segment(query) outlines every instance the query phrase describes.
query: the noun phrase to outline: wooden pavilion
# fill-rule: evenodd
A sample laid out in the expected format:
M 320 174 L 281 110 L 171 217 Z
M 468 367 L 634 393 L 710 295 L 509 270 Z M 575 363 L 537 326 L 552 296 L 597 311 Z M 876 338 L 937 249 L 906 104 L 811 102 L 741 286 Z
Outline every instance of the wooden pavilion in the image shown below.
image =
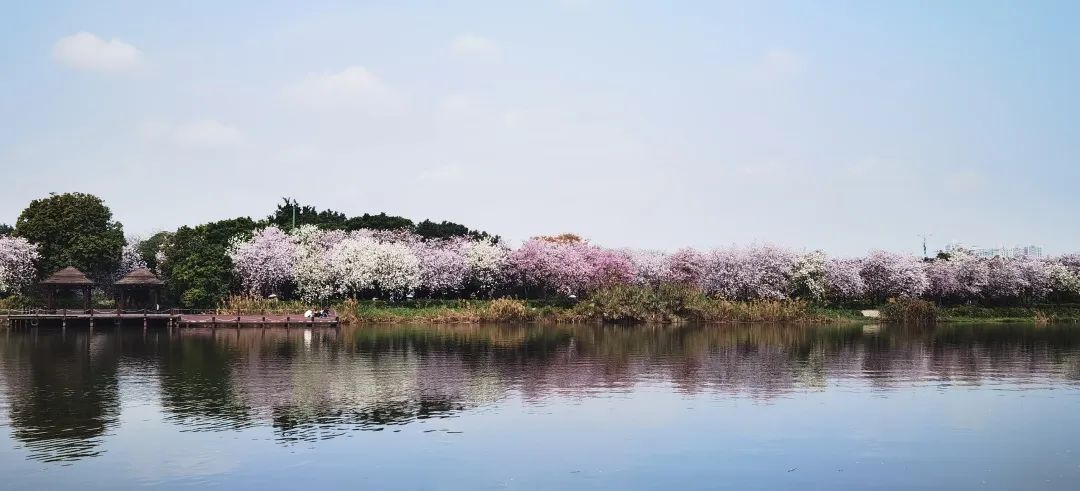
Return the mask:
M 82 272 L 75 268 L 70 266 L 56 272 L 40 283 L 40 286 L 46 290 L 47 305 L 48 309 L 55 309 L 56 293 L 61 290 L 82 290 L 84 299 L 84 308 L 91 309 L 91 290 L 95 283 L 84 275 Z
M 148 268 L 139 268 L 132 271 L 116 282 L 115 284 L 119 298 L 117 305 L 121 311 L 125 308 L 136 292 L 144 290 L 148 292 L 147 298 L 156 310 L 160 297 L 160 291 L 165 283 L 157 277 Z

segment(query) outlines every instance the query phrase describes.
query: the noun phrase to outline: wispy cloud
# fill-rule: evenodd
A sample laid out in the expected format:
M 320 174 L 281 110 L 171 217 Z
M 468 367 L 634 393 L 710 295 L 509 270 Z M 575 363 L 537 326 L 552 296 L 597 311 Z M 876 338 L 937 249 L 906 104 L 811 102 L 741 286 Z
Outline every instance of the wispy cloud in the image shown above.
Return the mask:
M 395 107 L 400 103 L 399 95 L 371 71 L 362 66 L 350 66 L 338 73 L 324 74 L 312 74 L 296 84 L 286 88 L 283 92 L 285 99 L 294 104 L 308 109 L 361 108 L 386 110 Z
M 115 38 L 107 41 L 91 33 L 85 32 L 80 32 L 60 39 L 53 45 L 52 54 L 54 60 L 70 68 L 107 73 L 116 73 L 128 71 L 140 65 L 142 61 L 142 52 L 132 45 Z

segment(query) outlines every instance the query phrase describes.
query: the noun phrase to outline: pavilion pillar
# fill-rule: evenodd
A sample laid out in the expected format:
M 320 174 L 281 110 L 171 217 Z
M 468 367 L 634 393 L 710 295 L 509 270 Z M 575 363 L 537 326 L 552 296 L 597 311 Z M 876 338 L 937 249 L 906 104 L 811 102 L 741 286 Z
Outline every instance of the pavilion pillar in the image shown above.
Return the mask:
M 84 308 L 88 311 L 91 307 L 91 287 L 83 287 L 84 297 Z
M 55 289 L 51 285 L 47 287 L 47 308 L 50 310 L 54 309 L 55 305 Z
M 117 309 L 121 311 L 124 309 L 126 302 L 126 297 L 125 293 L 126 289 L 123 287 L 119 287 L 119 301 L 117 307 Z

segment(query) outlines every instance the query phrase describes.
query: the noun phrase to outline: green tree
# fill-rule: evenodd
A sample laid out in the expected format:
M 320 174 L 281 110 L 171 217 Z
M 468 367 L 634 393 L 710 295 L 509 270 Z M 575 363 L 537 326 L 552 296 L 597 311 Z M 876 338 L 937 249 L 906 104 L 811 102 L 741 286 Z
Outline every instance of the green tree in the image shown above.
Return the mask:
M 477 239 L 493 239 L 487 232 L 472 230 L 463 225 L 452 222 L 444 221 L 437 223 L 430 220 L 425 220 L 416 225 L 415 232 L 419 235 L 428 239 L 444 239 L 459 236 L 465 236 Z
M 42 274 L 47 275 L 68 266 L 74 266 L 93 278 L 101 280 L 109 277 L 117 268 L 125 241 L 122 226 L 119 222 L 112 220 L 112 213 L 99 197 L 83 193 L 50 194 L 47 198 L 34 200 L 18 217 L 14 234 L 38 245 L 41 256 L 38 269 Z
M 278 205 L 273 214 L 267 217 L 266 222 L 275 225 L 284 230 L 288 230 L 292 228 L 294 217 L 296 226 L 309 225 L 314 225 L 326 230 L 345 230 L 349 231 L 361 229 L 384 230 L 414 230 L 414 225 L 411 219 L 398 216 L 393 216 L 382 213 L 375 215 L 367 214 L 357 217 L 349 217 L 343 213 L 329 209 L 320 211 L 312 206 L 299 204 L 296 200 L 289 198 L 283 198 L 283 203 Z
M 157 255 L 165 243 L 167 243 L 172 236 L 172 232 L 162 231 L 154 234 L 138 244 L 138 251 L 140 256 L 146 264 L 149 269 L 156 271 L 158 270 L 158 262 Z
M 5 223 L 0 223 L 0 236 L 6 236 L 11 235 L 12 231 L 13 233 L 13 228 L 9 225 Z
M 227 253 L 233 238 L 247 238 L 260 224 L 247 217 L 242 217 L 190 227 L 186 226 L 180 228 L 165 241 L 162 248 L 165 258 L 164 262 L 158 265 L 162 276 L 166 283 L 166 293 L 170 299 L 188 307 L 207 308 L 216 306 L 232 291 L 238 289 L 238 282 L 234 275 L 232 262 Z
M 349 218 L 346 223 L 345 229 L 350 231 L 362 229 L 381 230 L 414 230 L 414 225 L 411 219 L 398 216 L 391 216 L 384 212 L 377 215 L 365 214 L 361 216 Z
M 350 231 L 362 229 L 379 230 L 405 230 L 413 232 L 427 239 L 444 239 L 457 236 L 466 236 L 477 239 L 499 239 L 485 232 L 471 229 L 463 225 L 447 221 L 437 222 L 425 220 L 417 224 L 405 217 L 389 215 L 384 212 L 377 214 L 364 214 L 360 216 L 350 217 L 343 213 L 329 209 L 320 211 L 313 206 L 303 205 L 290 198 L 283 198 L 283 202 L 279 204 L 273 214 L 267 217 L 266 222 L 275 225 L 284 230 L 291 229 L 295 218 L 295 226 L 314 225 L 327 230 L 343 230 Z
M 347 219 L 345 214 L 331 210 L 318 211 L 314 206 L 301 205 L 295 200 L 288 198 L 283 198 L 283 203 L 278 205 L 274 213 L 265 219 L 269 224 L 273 224 L 284 230 L 291 230 L 295 218 L 296 227 L 304 225 L 315 225 L 323 229 L 344 229 Z

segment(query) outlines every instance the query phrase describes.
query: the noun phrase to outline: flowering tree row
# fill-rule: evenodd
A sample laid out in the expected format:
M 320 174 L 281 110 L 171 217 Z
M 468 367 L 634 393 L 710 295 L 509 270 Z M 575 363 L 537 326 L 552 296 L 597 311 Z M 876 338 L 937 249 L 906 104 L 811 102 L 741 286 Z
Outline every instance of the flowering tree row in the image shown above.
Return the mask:
M 443 240 L 423 240 L 416 234 L 395 232 L 321 230 L 311 226 L 301 227 L 292 235 L 272 226 L 256 232 L 250 240 L 233 243 L 230 256 L 245 292 L 254 295 L 280 294 L 292 291 L 303 300 L 316 301 L 342 296 L 383 295 L 393 298 L 416 293 L 432 296 L 453 296 L 468 293 L 489 295 L 502 285 L 509 250 L 501 245 L 479 239 L 454 238 Z
M 1066 256 L 1050 260 L 1033 258 L 981 258 L 961 253 L 950 258 L 927 261 L 911 256 L 878 251 L 861 258 L 830 258 L 820 252 L 801 253 L 770 245 L 724 248 L 705 251 L 686 249 L 670 252 L 603 248 L 571 235 L 532 238 L 516 249 L 481 239 L 424 240 L 413 233 L 321 230 L 307 225 L 290 234 L 273 226 L 257 231 L 251 239 L 234 243 L 229 254 L 246 293 L 254 295 L 291 294 L 312 302 L 345 296 L 382 296 L 397 298 L 408 295 L 462 297 L 512 293 L 538 297 L 551 295 L 578 296 L 604 286 L 623 284 L 654 286 L 667 283 L 687 284 L 724 299 L 744 300 L 800 298 L 835 303 L 870 303 L 896 297 L 923 297 L 945 302 L 1016 302 L 1080 296 L 1080 256 Z

